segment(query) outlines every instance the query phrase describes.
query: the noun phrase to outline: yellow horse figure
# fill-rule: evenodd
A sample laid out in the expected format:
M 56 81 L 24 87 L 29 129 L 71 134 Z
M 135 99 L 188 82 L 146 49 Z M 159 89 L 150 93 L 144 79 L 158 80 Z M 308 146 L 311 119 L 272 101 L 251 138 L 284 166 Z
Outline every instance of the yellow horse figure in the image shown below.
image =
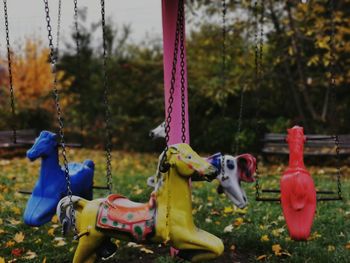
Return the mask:
M 168 168 L 161 176 L 155 191 L 151 193 L 150 201 L 144 204 L 134 202 L 120 195 L 111 195 L 106 198 L 89 201 L 76 196 L 72 198 L 76 212 L 76 225 L 79 237 L 79 242 L 74 256 L 73 263 L 86 262 L 90 263 L 96 260 L 96 251 L 107 238 L 113 237 L 138 242 L 169 243 L 180 251 L 179 256 L 195 262 L 212 259 L 221 255 L 224 249 L 222 241 L 213 235 L 196 227 L 193 221 L 192 210 L 191 191 L 188 180 L 193 175 L 199 175 L 209 179 L 216 178 L 216 168 L 203 159 L 186 144 L 176 144 L 169 147 L 167 151 L 161 154 L 166 154 L 165 158 L 161 158 L 158 167 L 162 165 L 161 160 L 165 160 Z M 69 197 L 64 197 L 57 206 L 57 212 L 60 219 L 63 213 L 69 215 Z

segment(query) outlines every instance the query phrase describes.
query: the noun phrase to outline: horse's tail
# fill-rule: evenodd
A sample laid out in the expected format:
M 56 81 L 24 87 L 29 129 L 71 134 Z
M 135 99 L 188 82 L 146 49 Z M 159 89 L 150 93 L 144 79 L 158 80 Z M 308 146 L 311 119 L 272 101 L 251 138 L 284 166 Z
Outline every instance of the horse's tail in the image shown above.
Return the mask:
M 87 160 L 86 160 L 82 163 L 92 169 L 94 169 L 95 165 L 93 161 L 89 159 Z
M 72 228 L 71 224 L 72 220 L 71 218 L 72 212 L 71 214 L 70 198 L 71 197 L 67 196 L 63 198 L 59 201 L 59 202 L 56 209 L 56 213 L 58 217 L 61 224 L 63 224 L 63 228 L 67 231 Z M 85 206 L 88 201 L 80 197 L 76 196 L 72 196 L 73 208 L 75 210 L 76 214 L 80 212 Z

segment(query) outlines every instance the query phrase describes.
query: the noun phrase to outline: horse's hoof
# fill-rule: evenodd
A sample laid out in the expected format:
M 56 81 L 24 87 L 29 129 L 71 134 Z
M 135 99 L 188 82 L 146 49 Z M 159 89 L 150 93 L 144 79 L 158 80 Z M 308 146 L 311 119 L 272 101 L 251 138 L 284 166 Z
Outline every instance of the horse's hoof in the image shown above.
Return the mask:
M 114 256 L 117 250 L 117 248 L 116 244 L 113 243 L 109 240 L 111 239 L 106 239 L 99 247 L 96 252 L 97 256 L 103 260 L 107 260 Z

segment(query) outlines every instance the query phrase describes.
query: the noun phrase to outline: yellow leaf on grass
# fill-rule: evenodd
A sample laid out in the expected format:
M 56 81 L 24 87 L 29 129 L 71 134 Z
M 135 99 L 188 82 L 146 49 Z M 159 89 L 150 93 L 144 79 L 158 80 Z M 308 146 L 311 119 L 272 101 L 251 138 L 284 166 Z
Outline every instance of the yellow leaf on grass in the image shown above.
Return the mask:
M 310 240 L 314 240 L 323 236 L 321 235 L 316 231 L 312 233 L 307 240 L 312 241 Z
M 345 247 L 345 248 L 350 250 L 350 242 L 346 244 Z
M 280 245 L 279 244 L 276 244 L 272 245 L 272 250 L 276 256 L 280 256 L 282 255 L 281 252 L 282 249 Z
M 263 242 L 269 241 L 269 239 L 268 235 L 263 235 L 260 240 Z
M 260 261 L 261 260 L 265 259 L 267 256 L 268 255 L 263 254 L 265 255 L 261 255 L 256 258 L 256 260 Z
M 230 249 L 231 251 L 235 251 L 236 250 L 236 246 L 234 244 L 232 245 L 231 245 Z
M 3 223 L 3 221 L 0 217 L 0 225 L 4 224 Z
M 224 209 L 224 213 L 232 213 L 233 212 L 233 208 L 231 207 L 225 207 Z
M 243 223 L 244 219 L 240 217 L 238 219 L 237 217 L 234 223 L 234 226 L 238 227 Z
M 0 234 L 2 234 L 6 232 L 2 229 L 0 229 Z
M 11 210 L 13 212 L 17 215 L 20 215 L 21 213 L 21 212 L 20 208 L 16 207 L 12 207 Z
M 0 263 L 5 263 L 5 259 L 2 257 L 0 257 Z
M 58 217 L 57 215 L 54 215 L 51 220 L 52 223 L 57 224 L 59 222 Z
M 42 263 L 46 263 L 46 257 L 44 257 Z
M 328 252 L 331 252 L 335 251 L 335 246 L 331 245 L 328 245 L 328 249 L 327 247 Z
M 11 247 L 15 245 L 15 242 L 11 240 L 5 243 L 5 248 Z
M 18 243 L 24 242 L 23 241 L 25 237 L 26 236 L 22 233 L 24 232 L 18 232 L 20 233 L 16 233 L 14 237 L 14 240 Z
M 144 247 L 143 247 L 139 250 L 147 254 L 152 254 L 155 252 L 151 250 Z
M 11 218 L 7 220 L 9 221 L 8 222 L 12 225 L 17 225 L 21 223 L 21 221 Z
M 49 234 L 47 235 L 54 236 L 54 233 L 55 229 L 54 228 L 50 228 L 47 233 Z
M 65 238 L 61 237 L 55 237 L 53 241 L 54 242 L 55 242 L 57 243 L 53 245 L 57 247 L 58 247 L 66 245 Z

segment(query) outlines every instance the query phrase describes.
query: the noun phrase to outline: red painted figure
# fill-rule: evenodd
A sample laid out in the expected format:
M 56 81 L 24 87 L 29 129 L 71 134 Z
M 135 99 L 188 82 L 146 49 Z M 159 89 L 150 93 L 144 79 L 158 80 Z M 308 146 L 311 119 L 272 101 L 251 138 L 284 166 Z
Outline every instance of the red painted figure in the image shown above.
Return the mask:
M 291 238 L 295 240 L 305 240 L 309 237 L 311 229 L 316 208 L 316 192 L 313 180 L 310 174 L 306 169 L 304 165 L 303 154 L 304 145 L 306 138 L 302 127 L 296 126 L 288 130 L 287 142 L 288 142 L 290 152 L 288 168 L 284 172 L 280 182 L 281 194 L 281 201 L 283 212 Z

